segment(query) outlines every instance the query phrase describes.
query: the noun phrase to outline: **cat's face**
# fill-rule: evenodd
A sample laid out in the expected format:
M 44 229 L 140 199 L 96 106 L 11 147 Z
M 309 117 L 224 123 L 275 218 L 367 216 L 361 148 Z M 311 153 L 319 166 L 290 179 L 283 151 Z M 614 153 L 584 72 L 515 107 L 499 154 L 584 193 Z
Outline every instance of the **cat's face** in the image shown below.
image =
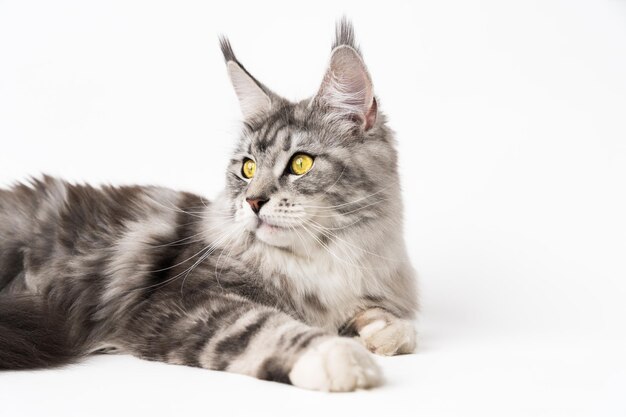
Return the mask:
M 245 120 L 243 131 L 229 165 L 227 176 L 227 189 L 235 221 L 260 241 L 272 246 L 304 251 L 311 246 L 323 246 L 351 230 L 364 225 L 371 219 L 384 214 L 391 207 L 387 202 L 391 189 L 396 190 L 396 156 L 391 136 L 378 112 L 369 75 L 359 54 L 353 45 L 340 44 L 334 48 L 329 68 L 317 95 L 311 99 L 296 103 L 291 103 L 277 96 L 253 78 L 236 59 L 228 43 L 224 41 L 222 46 L 227 62 L 230 76 L 240 101 Z

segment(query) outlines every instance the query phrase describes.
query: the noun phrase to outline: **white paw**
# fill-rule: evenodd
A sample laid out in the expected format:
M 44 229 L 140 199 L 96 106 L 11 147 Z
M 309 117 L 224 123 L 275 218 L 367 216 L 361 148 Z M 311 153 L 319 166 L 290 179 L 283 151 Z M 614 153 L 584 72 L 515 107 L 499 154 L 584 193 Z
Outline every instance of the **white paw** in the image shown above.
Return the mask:
M 372 352 L 381 355 L 390 356 L 398 354 L 414 353 L 416 346 L 416 331 L 412 322 L 407 320 L 395 319 L 389 323 L 381 319 L 373 322 L 364 327 L 360 332 L 359 337 L 365 346 Z
M 381 371 L 368 351 L 357 342 L 351 339 L 340 337 L 334 337 L 308 349 L 295 363 L 289 375 L 292 384 L 299 387 L 314 390 L 341 392 L 350 391 L 360 388 L 369 388 L 379 385 L 382 381 Z

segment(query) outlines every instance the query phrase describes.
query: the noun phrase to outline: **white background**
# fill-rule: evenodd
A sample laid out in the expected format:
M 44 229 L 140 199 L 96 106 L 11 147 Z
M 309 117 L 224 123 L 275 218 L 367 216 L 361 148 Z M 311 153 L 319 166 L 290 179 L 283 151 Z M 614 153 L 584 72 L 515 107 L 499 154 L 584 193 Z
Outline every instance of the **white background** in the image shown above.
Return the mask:
M 215 196 L 223 184 L 223 171 L 236 134 L 239 111 L 217 44 L 218 33 L 228 34 L 240 59 L 254 75 L 287 98 L 302 98 L 315 92 L 327 62 L 335 20 L 345 13 L 353 19 L 384 111 L 398 136 L 406 211 L 406 234 L 412 259 L 420 274 L 422 311 L 419 323 L 420 345 L 417 355 L 380 359 L 388 383 L 380 389 L 350 394 L 315 393 L 235 375 L 147 362 L 127 357 L 98 357 L 62 370 L 0 374 L 0 413 L 4 416 L 244 415 L 511 416 L 626 416 L 626 4 L 622 1 L 524 1 L 300 2 L 12 1 L 0 0 L 0 183 L 3 187 L 45 171 L 74 181 L 159 184 Z

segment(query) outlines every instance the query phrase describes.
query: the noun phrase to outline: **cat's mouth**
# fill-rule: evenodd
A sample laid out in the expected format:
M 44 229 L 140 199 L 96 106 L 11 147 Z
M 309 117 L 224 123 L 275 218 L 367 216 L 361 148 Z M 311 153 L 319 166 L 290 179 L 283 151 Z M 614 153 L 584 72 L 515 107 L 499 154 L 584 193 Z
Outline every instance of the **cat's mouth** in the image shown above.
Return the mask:
M 295 222 L 286 223 L 282 221 L 273 221 L 263 216 L 264 217 L 257 220 L 257 226 L 254 233 L 259 240 L 274 247 L 290 247 L 302 243 L 302 236 L 304 234 L 297 231 L 302 228 L 302 225 Z
M 270 232 L 280 232 L 287 231 L 294 228 L 292 227 L 288 227 L 280 225 L 267 221 L 268 220 L 259 219 L 258 222 L 257 226 L 257 230 L 263 229 Z
M 272 246 L 279 247 L 283 247 L 288 246 L 290 241 L 291 231 L 289 227 L 273 223 L 262 219 L 258 219 L 255 234 L 258 239 L 263 242 Z
M 264 228 L 271 231 L 280 231 L 288 229 L 285 227 L 276 225 L 269 222 L 264 221 L 260 219 L 259 218 L 259 222 L 257 225 L 257 229 Z

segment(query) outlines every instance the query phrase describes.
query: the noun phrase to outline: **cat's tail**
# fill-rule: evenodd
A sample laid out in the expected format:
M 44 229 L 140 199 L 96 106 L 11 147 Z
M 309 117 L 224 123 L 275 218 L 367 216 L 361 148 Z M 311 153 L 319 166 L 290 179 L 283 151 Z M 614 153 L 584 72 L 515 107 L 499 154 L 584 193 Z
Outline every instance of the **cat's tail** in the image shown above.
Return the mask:
M 53 367 L 71 363 L 81 355 L 71 337 L 69 327 L 62 313 L 45 302 L 39 297 L 29 296 L 1 296 L 0 301 L 0 370 L 17 369 L 31 369 Z

